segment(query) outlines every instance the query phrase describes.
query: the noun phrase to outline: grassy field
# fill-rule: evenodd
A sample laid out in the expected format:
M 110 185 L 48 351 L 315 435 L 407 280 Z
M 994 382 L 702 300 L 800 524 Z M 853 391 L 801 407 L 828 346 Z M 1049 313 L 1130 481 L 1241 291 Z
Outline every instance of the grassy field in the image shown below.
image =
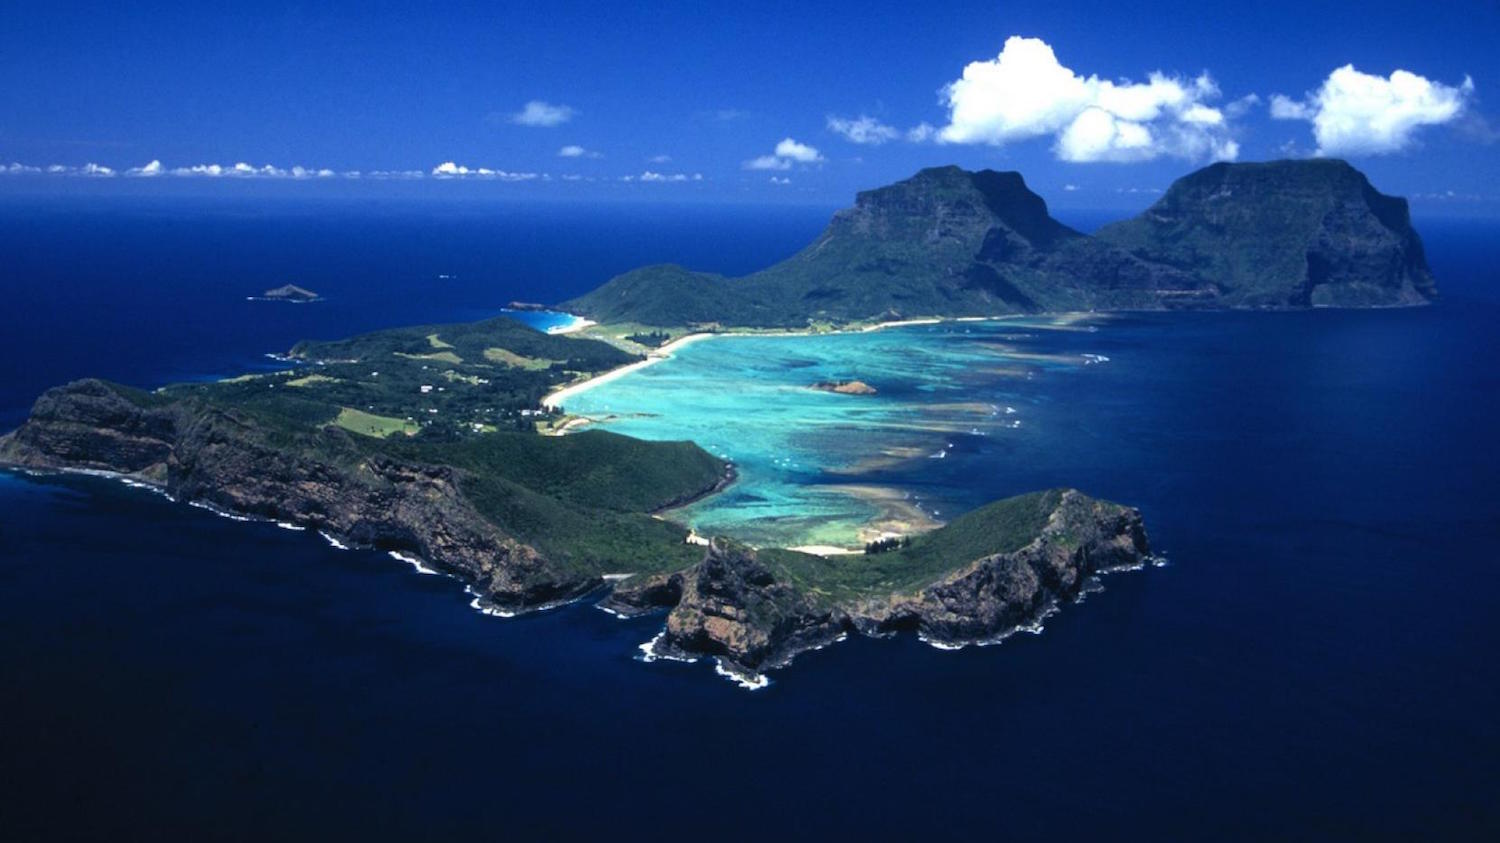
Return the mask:
M 463 364 L 464 360 L 452 351 L 439 351 L 431 353 L 419 354 L 415 354 L 397 351 L 393 352 L 396 356 L 416 360 L 424 360 L 448 363 L 454 365 L 459 365 Z
M 376 415 L 347 407 L 342 407 L 334 423 L 338 426 L 355 433 L 380 438 L 385 438 L 398 433 L 414 435 L 419 429 L 415 422 L 389 417 Z
M 486 360 L 513 368 L 518 368 L 530 371 L 540 371 L 548 369 L 557 361 L 523 356 L 503 348 L 492 347 L 484 349 L 483 355 Z
M 284 383 L 289 387 L 299 388 L 312 386 L 317 384 L 332 383 L 337 382 L 337 379 L 325 375 L 317 374 L 311 374 L 306 376 L 289 380 Z

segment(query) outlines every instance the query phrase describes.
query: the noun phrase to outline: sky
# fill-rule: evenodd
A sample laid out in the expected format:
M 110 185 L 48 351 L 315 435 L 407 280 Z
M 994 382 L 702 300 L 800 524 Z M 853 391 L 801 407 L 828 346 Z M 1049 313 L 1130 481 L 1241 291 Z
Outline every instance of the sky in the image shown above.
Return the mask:
M 846 204 L 853 194 L 941 164 L 1017 171 L 1055 207 L 1143 207 L 1175 178 L 1216 160 L 1254 161 L 1320 155 L 1347 158 L 1379 187 L 1437 211 L 1500 213 L 1500 2 L 1186 3 L 1182 2 L 704 3 L 201 3 L 77 4 L 13 0 L 0 9 L 0 194 L 494 197 L 539 200 Z

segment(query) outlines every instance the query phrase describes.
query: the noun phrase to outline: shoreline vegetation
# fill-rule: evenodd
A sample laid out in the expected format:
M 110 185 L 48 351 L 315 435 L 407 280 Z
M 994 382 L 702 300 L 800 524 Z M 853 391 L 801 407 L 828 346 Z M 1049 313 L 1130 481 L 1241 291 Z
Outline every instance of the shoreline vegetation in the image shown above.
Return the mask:
M 1316 160 L 1211 165 L 1177 180 L 1150 210 L 1088 236 L 1058 223 L 1018 174 L 931 167 L 900 183 L 860 193 L 802 253 L 739 280 L 662 265 L 632 270 L 555 309 L 578 317 L 546 333 L 505 317 L 464 324 L 409 326 L 335 340 L 301 342 L 286 357 L 316 367 L 145 391 L 87 378 L 44 392 L 21 428 L 0 436 L 0 464 L 26 469 L 111 472 L 158 487 L 184 502 L 319 532 L 339 545 L 377 548 L 465 580 L 478 610 L 508 616 L 606 593 L 597 605 L 623 617 L 666 612 L 664 630 L 642 649 L 648 658 L 715 658 L 719 671 L 753 688 L 798 654 L 848 637 L 912 632 L 942 648 L 993 642 L 1039 623 L 1110 572 L 1144 568 L 1153 559 L 1140 511 L 1059 487 L 994 501 L 895 544 L 876 539 L 869 553 L 817 546 L 754 549 L 724 536 L 701 536 L 658 515 L 733 482 L 734 466 L 691 442 L 651 442 L 597 430 L 572 433 L 588 422 L 563 416 L 565 401 L 714 336 L 794 336 L 876 330 L 1022 315 L 1185 309 L 1368 307 L 1428 303 L 1438 295 L 1404 199 L 1382 195 L 1347 162 Z M 908 533 L 913 525 L 900 492 L 852 484 L 845 491 L 866 496 Z M 658 339 L 666 332 L 688 331 L 652 350 Z M 548 426 L 568 436 L 538 436 Z

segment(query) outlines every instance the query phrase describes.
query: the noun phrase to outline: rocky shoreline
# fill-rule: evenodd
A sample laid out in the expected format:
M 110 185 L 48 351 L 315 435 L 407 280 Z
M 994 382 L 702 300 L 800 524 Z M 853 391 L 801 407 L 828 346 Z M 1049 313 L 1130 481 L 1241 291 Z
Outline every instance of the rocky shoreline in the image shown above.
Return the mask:
M 0 438 L 0 463 L 29 470 L 107 472 L 158 487 L 176 498 L 237 515 L 269 519 L 320 532 L 344 544 L 408 554 L 464 581 L 482 603 L 510 615 L 579 600 L 608 589 L 599 606 L 626 617 L 666 611 L 665 628 L 654 645 L 655 655 L 680 658 L 715 657 L 723 671 L 752 683 L 765 671 L 784 666 L 799 654 L 855 634 L 879 636 L 908 631 L 947 646 L 984 642 L 1036 622 L 1054 606 L 1075 600 L 1091 576 L 1143 565 L 1151 553 L 1139 512 L 1067 489 L 1052 494 L 1044 526 L 1021 548 L 954 563 L 944 574 L 917 588 L 831 599 L 795 581 L 756 551 L 719 538 L 710 541 L 700 562 L 671 573 L 605 578 L 570 569 L 481 516 L 464 494 L 459 469 L 372 456 L 355 449 L 349 433 L 329 426 L 308 435 L 321 438 L 315 451 L 279 446 L 274 437 L 221 408 L 132 400 L 102 381 L 79 381 L 43 394 L 23 427 Z
M 1091 498 L 1076 490 L 1062 490 L 1044 526 L 1033 540 L 1018 550 L 988 555 L 962 566 L 917 589 L 838 600 L 819 599 L 798 589 L 759 559 L 755 551 L 723 540 L 712 540 L 702 563 L 682 572 L 623 581 L 599 605 L 626 618 L 667 610 L 665 630 L 652 645 L 657 656 L 689 659 L 705 655 L 717 657 L 722 669 L 752 680 L 764 671 L 786 666 L 800 653 L 826 646 L 853 634 L 877 637 L 912 631 L 928 642 L 950 648 L 993 642 L 1037 623 L 1059 606 L 1076 601 L 1093 577 L 1138 568 L 1154 559 L 1139 511 Z

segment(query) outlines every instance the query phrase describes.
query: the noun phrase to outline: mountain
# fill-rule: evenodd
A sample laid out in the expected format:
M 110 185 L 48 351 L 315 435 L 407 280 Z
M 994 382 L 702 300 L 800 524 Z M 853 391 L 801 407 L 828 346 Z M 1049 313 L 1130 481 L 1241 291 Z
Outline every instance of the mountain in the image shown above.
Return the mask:
M 853 207 L 837 212 L 821 236 L 792 258 L 736 280 L 666 264 L 631 271 L 559 307 L 604 322 L 671 327 L 699 324 L 757 327 L 786 327 L 932 316 L 975 316 L 1042 311 L 1331 305 L 1352 306 L 1420 304 L 1436 295 L 1404 200 L 1379 194 L 1357 170 L 1340 161 L 1314 160 L 1248 164 L 1216 164 L 1178 180 L 1156 206 L 1091 238 L 1058 222 L 1017 172 L 967 171 L 953 166 L 925 169 L 905 181 L 859 194 Z
M 1316 159 L 1237 164 L 1217 163 L 1177 180 L 1158 202 L 1136 218 L 1104 227 L 1096 238 L 1128 251 L 1141 259 L 1187 272 L 1212 286 L 1217 306 L 1286 307 L 1333 306 L 1351 307 L 1423 304 L 1436 297 L 1436 287 L 1426 264 L 1421 240 L 1411 225 L 1406 199 L 1379 194 L 1360 171 L 1340 160 Z
M 702 323 L 760 327 L 926 316 L 990 315 L 1027 311 L 1153 306 L 1162 287 L 1192 296 L 1193 279 L 1175 270 L 1154 266 L 1059 223 L 1048 214 L 1044 199 L 1028 189 L 1019 173 L 973 172 L 950 166 L 922 170 L 910 179 L 858 194 L 854 207 L 837 212 L 822 235 L 796 255 L 763 271 L 735 280 L 672 266 L 651 266 L 625 273 L 592 292 L 559 307 L 608 324 L 624 322 L 668 326 Z

